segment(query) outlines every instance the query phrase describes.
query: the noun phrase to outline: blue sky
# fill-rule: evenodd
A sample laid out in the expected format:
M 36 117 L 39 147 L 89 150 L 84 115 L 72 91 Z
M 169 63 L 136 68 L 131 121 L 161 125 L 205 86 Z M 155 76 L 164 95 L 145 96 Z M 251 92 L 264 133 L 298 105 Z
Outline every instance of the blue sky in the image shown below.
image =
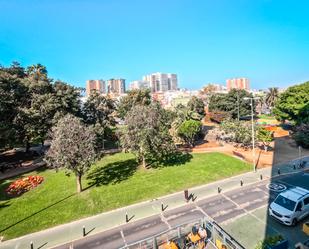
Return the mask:
M 252 88 L 265 88 L 273 86 L 285 87 L 291 84 L 309 80 L 309 1 L 305 0 L 292 1 L 282 0 L 173 0 L 90 0 L 86 1 L 70 0 L 0 0 L 0 64 L 7 66 L 15 59 L 25 65 L 40 63 L 46 65 L 51 77 L 63 80 L 78 86 L 84 86 L 86 79 L 106 79 L 116 77 L 125 78 L 127 82 L 137 79 L 141 79 L 143 75 L 154 72 L 169 72 L 178 74 L 179 86 L 197 90 L 208 82 L 216 82 L 224 84 L 226 78 L 242 76 L 250 78 Z

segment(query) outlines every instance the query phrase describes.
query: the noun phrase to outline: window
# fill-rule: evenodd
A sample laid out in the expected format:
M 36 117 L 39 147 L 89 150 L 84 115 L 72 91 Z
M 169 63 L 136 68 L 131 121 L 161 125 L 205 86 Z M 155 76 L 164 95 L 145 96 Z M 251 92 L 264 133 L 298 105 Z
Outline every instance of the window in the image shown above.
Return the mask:
M 301 211 L 302 209 L 302 202 L 300 202 L 297 204 L 296 211 Z
M 291 211 L 293 211 L 295 207 L 296 203 L 296 202 L 293 201 L 282 196 L 283 195 L 278 195 L 274 202 L 279 205 Z
M 309 203 L 309 197 L 306 197 L 304 200 L 304 205 L 308 205 Z

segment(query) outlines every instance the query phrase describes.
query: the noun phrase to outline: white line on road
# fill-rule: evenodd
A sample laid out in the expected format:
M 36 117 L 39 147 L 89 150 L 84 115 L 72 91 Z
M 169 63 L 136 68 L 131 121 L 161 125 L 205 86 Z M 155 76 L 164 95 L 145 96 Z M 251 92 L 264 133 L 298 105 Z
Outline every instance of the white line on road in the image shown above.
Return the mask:
M 120 232 L 121 234 L 121 236 L 124 242 L 125 246 L 127 246 L 127 243 L 123 233 L 123 232 L 122 228 Z

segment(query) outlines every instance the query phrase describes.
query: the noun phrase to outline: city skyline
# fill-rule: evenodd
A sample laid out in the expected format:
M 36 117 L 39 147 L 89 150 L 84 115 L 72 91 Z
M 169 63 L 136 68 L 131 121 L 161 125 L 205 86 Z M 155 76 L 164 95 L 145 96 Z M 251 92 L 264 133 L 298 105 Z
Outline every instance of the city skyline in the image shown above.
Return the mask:
M 128 2 L 119 0 L 114 2 L 93 0 L 86 3 L 79 1 L 53 1 L 52 4 L 46 1 L 0 1 L 1 14 L 0 19 L 0 42 L 1 48 L 0 64 L 7 66 L 13 61 L 18 61 L 23 65 L 40 63 L 46 66 L 52 78 L 63 80 L 71 84 L 83 87 L 87 79 L 113 78 L 114 77 L 126 79 L 127 84 L 150 72 L 174 72 L 179 77 L 178 88 L 199 89 L 208 82 L 218 82 L 222 84 L 229 78 L 245 77 L 250 79 L 251 89 L 263 89 L 274 86 L 283 87 L 306 81 L 309 77 L 307 57 L 309 53 L 308 28 L 309 21 L 304 17 L 309 6 L 308 1 L 301 1 L 296 5 L 289 1 L 265 1 L 253 2 L 239 1 L 235 2 L 225 1 L 218 3 L 211 1 L 198 1 L 193 4 L 182 1 L 152 1 L 145 3 L 141 1 Z M 149 16 L 149 9 L 157 14 Z M 67 12 L 73 13 L 68 21 Z M 105 19 L 98 14 L 104 12 Z M 113 15 L 116 11 L 120 15 Z M 13 19 L 12 10 L 15 14 Z

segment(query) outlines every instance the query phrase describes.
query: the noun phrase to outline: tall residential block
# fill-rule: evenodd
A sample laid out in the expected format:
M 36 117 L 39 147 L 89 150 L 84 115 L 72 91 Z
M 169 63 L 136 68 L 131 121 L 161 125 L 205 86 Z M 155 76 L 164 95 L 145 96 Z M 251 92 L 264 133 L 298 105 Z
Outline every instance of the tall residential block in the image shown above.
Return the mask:
M 94 90 L 101 94 L 105 94 L 106 92 L 105 87 L 106 89 L 105 85 L 105 81 L 103 80 L 87 80 L 86 83 L 86 95 L 89 96 L 91 92 L 92 91 Z
M 125 93 L 125 79 L 109 79 L 111 80 L 107 80 L 107 92 L 110 94 L 121 94 Z
M 173 90 L 177 90 L 178 84 L 177 75 L 175 74 L 165 73 L 161 73 L 157 72 L 159 73 L 155 73 L 147 75 L 143 77 L 143 81 L 144 81 L 148 82 L 151 90 L 151 92 L 155 93 L 156 92 L 163 92 Z
M 249 81 L 249 79 L 247 78 L 235 78 L 231 79 L 227 79 L 226 82 L 228 91 L 234 88 L 239 89 L 250 90 Z
M 132 81 L 130 84 L 130 90 L 143 89 L 149 89 L 150 87 L 149 82 L 141 80 L 135 80 L 136 81 Z

